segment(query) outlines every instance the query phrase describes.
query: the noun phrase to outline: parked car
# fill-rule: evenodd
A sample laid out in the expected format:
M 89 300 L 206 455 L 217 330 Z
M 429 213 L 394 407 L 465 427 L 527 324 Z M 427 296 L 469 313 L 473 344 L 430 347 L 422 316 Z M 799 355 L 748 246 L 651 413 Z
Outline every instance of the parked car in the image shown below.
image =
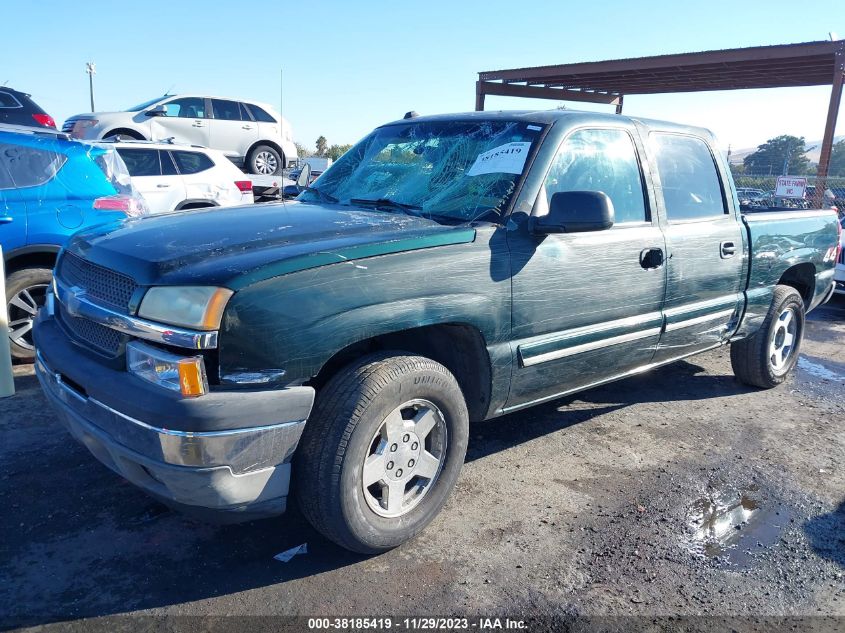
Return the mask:
M 5 86 L 0 86 L 0 125 L 16 125 L 31 126 L 56 129 L 55 120 L 33 101 L 30 95 Z
M 831 297 L 839 224 L 831 211 L 741 216 L 734 202 L 730 172 L 709 131 L 681 125 L 570 111 L 444 115 L 397 121 L 376 129 L 287 205 L 181 213 L 84 231 L 74 237 L 57 263 L 56 295 L 36 321 L 37 375 L 60 419 L 102 462 L 154 496 L 188 512 L 226 514 L 242 520 L 283 513 L 292 485 L 307 520 L 330 539 L 351 550 L 376 553 L 397 546 L 421 531 L 443 507 L 464 463 L 469 420 L 486 420 L 731 343 L 732 369 L 741 381 L 764 389 L 780 384 L 796 364 L 807 313 Z M 567 467 L 564 454 L 550 469 Z
M 226 158 L 222 152 L 201 147 L 141 141 L 117 141 L 114 145 L 127 167 L 134 186 L 143 196 L 151 214 L 207 207 L 253 204 L 252 182 Z
M 64 134 L 19 126 L 0 125 L 0 237 L 5 265 L 7 302 L 12 354 L 15 358 L 30 359 L 34 354 L 31 330 L 35 313 L 44 302 L 56 256 L 70 234 L 80 229 L 145 213 L 143 199 L 133 190 L 125 166 L 114 150 L 71 140 Z
M 752 188 L 736 188 L 738 198 L 741 202 L 746 200 L 751 201 L 759 201 L 763 200 L 768 196 L 764 190 Z
M 181 143 L 194 144 L 220 150 L 236 164 L 245 168 L 248 172 L 262 175 L 281 174 L 283 169 L 296 161 L 297 155 L 289 123 L 266 104 L 255 102 L 197 95 L 184 94 L 162 96 L 132 107 L 123 112 L 103 112 L 74 115 L 65 121 L 62 129 L 76 138 L 94 140 L 115 137 L 127 139 L 161 141 L 172 138 Z

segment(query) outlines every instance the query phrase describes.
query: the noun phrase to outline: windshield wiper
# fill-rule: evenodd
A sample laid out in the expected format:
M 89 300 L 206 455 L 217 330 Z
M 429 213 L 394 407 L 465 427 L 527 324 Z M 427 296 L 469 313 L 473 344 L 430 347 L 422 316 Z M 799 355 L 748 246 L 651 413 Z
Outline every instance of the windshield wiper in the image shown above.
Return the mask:
M 309 192 L 316 194 L 320 200 L 330 203 L 339 203 L 338 199 L 323 191 L 315 187 L 307 186 L 302 189 L 302 191 Z
M 372 199 L 356 199 L 354 198 L 349 201 L 351 205 L 364 206 L 369 206 L 376 209 L 399 210 L 408 213 L 412 215 L 419 216 L 422 209 L 421 206 L 403 203 L 386 198 Z

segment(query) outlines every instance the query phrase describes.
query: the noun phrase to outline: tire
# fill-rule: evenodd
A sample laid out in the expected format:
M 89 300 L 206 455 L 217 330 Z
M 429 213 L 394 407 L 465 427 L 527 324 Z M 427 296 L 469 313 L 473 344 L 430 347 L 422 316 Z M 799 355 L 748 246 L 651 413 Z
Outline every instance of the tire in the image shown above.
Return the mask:
M 742 383 L 762 388 L 771 388 L 783 383 L 797 363 L 803 336 L 805 319 L 804 304 L 802 297 L 793 287 L 778 285 L 774 290 L 772 302 L 765 318 L 760 328 L 754 335 L 731 344 L 731 363 L 735 375 Z
M 52 280 L 52 270 L 44 268 L 35 267 L 18 270 L 6 278 L 6 308 L 9 319 L 10 340 L 11 354 L 13 358 L 21 360 L 34 360 L 35 351 L 32 339 L 32 325 L 37 311 L 44 303 L 46 291 Z
M 249 154 L 247 161 L 247 167 L 250 174 L 265 175 L 282 175 L 284 167 L 284 158 L 281 153 L 271 146 L 267 145 L 257 145 Z
M 427 358 L 393 352 L 370 355 L 344 368 L 321 389 L 294 458 L 294 492 L 304 516 L 323 535 L 346 549 L 365 554 L 387 551 L 413 538 L 431 522 L 443 507 L 460 473 L 466 453 L 468 434 L 468 413 L 462 392 L 456 380 L 445 367 Z M 365 488 L 364 476 L 369 481 L 381 477 Z

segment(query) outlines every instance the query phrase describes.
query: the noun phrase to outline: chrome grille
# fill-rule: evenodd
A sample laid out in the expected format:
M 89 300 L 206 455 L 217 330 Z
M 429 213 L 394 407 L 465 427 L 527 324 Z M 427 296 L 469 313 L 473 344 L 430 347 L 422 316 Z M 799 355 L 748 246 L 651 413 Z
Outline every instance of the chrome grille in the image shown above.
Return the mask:
M 82 317 L 70 316 L 62 305 L 57 303 L 58 310 L 61 320 L 69 334 L 78 340 L 92 346 L 98 350 L 114 357 L 119 352 L 122 335 L 117 331 Z
M 122 310 L 127 310 L 132 296 L 138 286 L 130 277 L 89 262 L 71 253 L 65 253 L 62 258 L 58 274 L 59 279 L 67 285 L 82 288 L 89 297 Z

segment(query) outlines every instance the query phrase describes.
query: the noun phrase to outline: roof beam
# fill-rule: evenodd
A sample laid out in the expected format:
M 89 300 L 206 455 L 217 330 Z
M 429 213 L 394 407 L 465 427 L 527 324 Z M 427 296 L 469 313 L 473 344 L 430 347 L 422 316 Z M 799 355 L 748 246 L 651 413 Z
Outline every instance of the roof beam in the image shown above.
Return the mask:
M 773 63 L 783 60 L 824 55 L 833 56 L 842 45 L 842 41 L 823 41 L 807 43 L 722 50 L 592 62 L 545 66 L 482 72 L 478 74 L 481 81 L 498 80 L 525 81 L 588 72 L 626 72 L 671 67 L 677 68 L 694 66 L 709 63 L 735 64 L 745 62 L 763 61 Z
M 570 90 L 555 88 L 541 87 L 478 81 L 476 89 L 476 110 L 483 110 L 485 95 L 511 96 L 516 97 L 544 99 L 600 103 L 604 104 L 615 105 L 619 104 L 619 94 L 613 94 Z

